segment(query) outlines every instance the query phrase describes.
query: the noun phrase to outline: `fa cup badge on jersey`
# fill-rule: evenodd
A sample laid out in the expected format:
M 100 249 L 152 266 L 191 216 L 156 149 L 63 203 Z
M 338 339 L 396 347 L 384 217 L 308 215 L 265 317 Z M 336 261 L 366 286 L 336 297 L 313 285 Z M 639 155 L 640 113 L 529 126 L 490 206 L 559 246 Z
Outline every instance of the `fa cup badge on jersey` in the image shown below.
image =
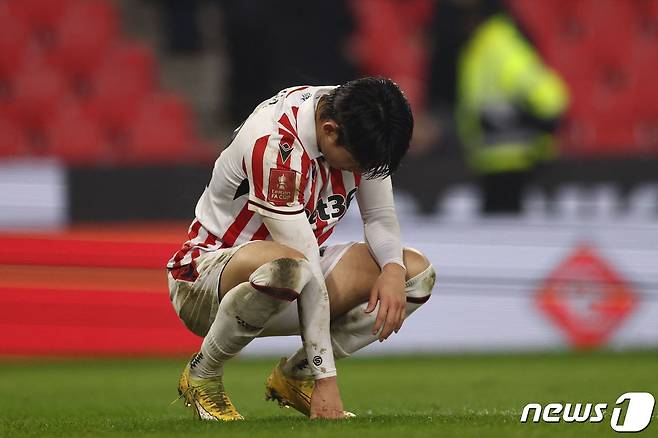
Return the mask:
M 269 182 L 267 201 L 276 206 L 286 206 L 294 201 L 296 189 L 296 175 L 295 171 L 286 169 L 270 169 Z
M 278 177 L 278 189 L 281 190 L 285 190 L 287 181 L 285 177 L 285 176 L 282 175 Z

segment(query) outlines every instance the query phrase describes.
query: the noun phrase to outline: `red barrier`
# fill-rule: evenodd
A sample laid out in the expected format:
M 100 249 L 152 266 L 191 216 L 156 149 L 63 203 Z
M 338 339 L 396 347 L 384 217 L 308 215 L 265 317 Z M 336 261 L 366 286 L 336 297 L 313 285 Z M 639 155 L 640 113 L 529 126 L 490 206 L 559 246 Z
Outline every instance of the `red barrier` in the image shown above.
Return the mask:
M 164 269 L 166 263 L 179 248 L 183 241 L 168 243 L 151 243 L 147 241 L 136 241 L 66 240 L 59 238 L 20 236 L 0 236 L 0 264 L 25 265 L 78 266 L 107 267 L 147 268 Z
M 179 248 L 185 239 L 187 224 L 102 224 L 90 226 L 80 226 L 62 232 L 0 235 L 0 356 L 30 355 L 49 356 L 135 356 L 191 354 L 199 348 L 201 340 L 186 329 L 176 315 L 169 301 L 165 269 L 166 262 Z
M 167 293 L 110 291 L 76 290 L 69 291 L 40 289 L 0 288 L 0 346 L 0 355 L 36 355 L 59 356 L 81 355 L 86 356 L 155 355 L 187 354 L 197 350 L 201 340 L 186 329 L 176 316 L 170 303 Z

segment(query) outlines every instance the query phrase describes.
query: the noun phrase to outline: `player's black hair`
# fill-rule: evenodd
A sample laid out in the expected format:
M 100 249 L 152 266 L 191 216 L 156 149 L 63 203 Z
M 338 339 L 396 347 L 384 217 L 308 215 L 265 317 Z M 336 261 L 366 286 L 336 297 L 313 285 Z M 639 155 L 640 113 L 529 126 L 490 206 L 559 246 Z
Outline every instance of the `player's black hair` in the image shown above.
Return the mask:
M 386 78 L 365 77 L 348 82 L 338 87 L 325 97 L 320 112 L 320 120 L 334 120 L 338 126 L 338 144 L 347 148 L 354 157 L 367 178 L 380 178 L 390 175 L 396 171 L 409 146 L 414 124 L 413 117 L 409 103 L 397 84 Z

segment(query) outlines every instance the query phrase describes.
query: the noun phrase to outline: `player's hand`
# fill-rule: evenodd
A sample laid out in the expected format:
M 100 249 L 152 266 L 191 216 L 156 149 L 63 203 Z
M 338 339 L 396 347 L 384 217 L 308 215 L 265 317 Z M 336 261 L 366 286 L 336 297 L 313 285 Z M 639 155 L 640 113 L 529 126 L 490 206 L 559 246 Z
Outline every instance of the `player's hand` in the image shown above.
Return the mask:
M 343 419 L 345 416 L 342 403 L 338 389 L 336 376 L 316 380 L 311 397 L 310 410 L 310 419 Z
M 397 333 L 400 329 L 406 316 L 405 271 L 400 265 L 392 263 L 385 265 L 371 290 L 369 302 L 365 312 L 370 314 L 375 308 L 379 300 L 379 309 L 372 333 L 376 334 L 382 329 L 379 335 L 379 341 L 381 342 L 389 337 L 394 330 Z

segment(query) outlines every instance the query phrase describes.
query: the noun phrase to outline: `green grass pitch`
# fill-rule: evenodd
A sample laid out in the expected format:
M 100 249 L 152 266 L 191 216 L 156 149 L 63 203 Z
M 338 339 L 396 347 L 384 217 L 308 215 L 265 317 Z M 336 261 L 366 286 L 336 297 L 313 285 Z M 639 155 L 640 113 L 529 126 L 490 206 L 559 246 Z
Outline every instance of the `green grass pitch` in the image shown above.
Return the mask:
M 353 358 L 339 362 L 339 382 L 346 408 L 356 413 L 358 418 L 344 422 L 310 421 L 290 409 L 283 409 L 263 399 L 264 382 L 276 359 L 237 359 L 227 365 L 225 382 L 232 399 L 247 421 L 234 423 L 203 423 L 193 419 L 190 410 L 184 409 L 181 401 L 172 406 L 178 377 L 186 359 L 39 361 L 0 361 L 0 437 L 99 436 L 170 437 L 178 436 L 205 437 L 386 437 L 390 436 L 415 437 L 554 437 L 617 436 L 608 424 L 615 399 L 626 391 L 648 391 L 658 397 L 658 352 L 648 352 L 614 353 L 423 356 Z M 539 424 L 519 422 L 521 410 L 528 402 L 606 402 L 609 407 L 603 422 L 598 424 Z M 655 409 L 652 424 L 637 436 L 658 436 L 658 414 Z

